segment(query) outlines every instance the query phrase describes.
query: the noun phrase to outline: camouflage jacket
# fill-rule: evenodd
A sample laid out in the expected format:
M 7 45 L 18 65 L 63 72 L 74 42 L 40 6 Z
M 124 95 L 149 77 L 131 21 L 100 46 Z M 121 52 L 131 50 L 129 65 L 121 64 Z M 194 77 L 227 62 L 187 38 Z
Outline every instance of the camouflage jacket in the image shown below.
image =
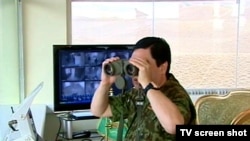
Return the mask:
M 141 117 L 139 121 L 137 120 L 138 116 L 137 115 L 136 97 L 140 91 L 135 89 L 130 89 L 132 90 L 127 91 L 123 94 L 116 96 L 110 96 L 110 103 L 112 111 L 113 116 L 110 118 L 114 121 L 119 121 L 122 114 L 125 120 L 127 119 L 128 132 L 125 138 L 126 141 L 135 141 L 138 133 L 138 128 L 142 129 L 140 141 L 175 141 L 175 135 L 170 135 L 172 134 L 167 133 L 161 125 L 153 111 L 150 107 L 150 104 L 147 98 L 144 97 L 144 102 L 141 114 Z M 174 76 L 175 75 L 170 74 L 170 76 L 168 80 L 160 89 L 169 99 L 177 105 L 185 120 L 185 124 L 194 124 L 195 122 L 196 114 L 194 105 L 185 89 L 180 85 L 178 81 Z

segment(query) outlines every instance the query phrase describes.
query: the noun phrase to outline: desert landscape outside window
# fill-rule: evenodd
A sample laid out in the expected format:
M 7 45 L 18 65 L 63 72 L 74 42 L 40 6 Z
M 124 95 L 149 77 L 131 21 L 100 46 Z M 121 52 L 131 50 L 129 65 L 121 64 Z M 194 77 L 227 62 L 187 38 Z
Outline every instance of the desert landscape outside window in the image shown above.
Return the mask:
M 137 1 L 128 0 L 112 1 L 99 1 L 73 0 L 71 4 L 71 28 L 72 44 L 104 44 L 108 43 L 121 44 L 132 44 L 142 37 L 147 36 L 159 36 L 165 38 L 171 46 L 172 52 L 172 63 L 171 70 L 187 89 L 212 88 L 249 88 L 250 86 L 250 31 L 250 1 L 246 0 L 206 0 L 194 1 L 190 0 L 176 1 L 169 0 Z

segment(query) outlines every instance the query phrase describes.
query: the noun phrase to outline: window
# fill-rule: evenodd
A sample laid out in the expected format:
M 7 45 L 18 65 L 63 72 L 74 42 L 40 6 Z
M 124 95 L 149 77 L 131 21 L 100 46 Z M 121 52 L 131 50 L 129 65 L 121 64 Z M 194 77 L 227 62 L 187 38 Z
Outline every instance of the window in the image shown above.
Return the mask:
M 185 88 L 195 89 L 198 88 L 244 88 L 249 87 L 250 79 L 250 53 L 250 44 L 249 40 L 250 32 L 250 9 L 249 11 L 250 2 L 246 0 L 229 0 L 225 1 L 221 0 L 192 1 L 187 0 L 179 1 L 162 0 L 146 1 L 120 1 L 116 2 L 108 1 L 79 1 L 72 1 L 72 44 L 79 44 L 126 43 L 132 44 L 144 36 L 159 36 L 165 38 L 171 46 L 172 54 L 172 62 L 171 71 L 179 80 Z

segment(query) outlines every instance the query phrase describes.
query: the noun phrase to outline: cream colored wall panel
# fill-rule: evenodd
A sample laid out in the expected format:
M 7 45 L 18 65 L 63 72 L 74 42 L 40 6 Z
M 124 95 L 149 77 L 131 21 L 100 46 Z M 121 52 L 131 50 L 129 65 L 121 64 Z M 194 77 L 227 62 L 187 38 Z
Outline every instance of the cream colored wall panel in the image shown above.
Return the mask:
M 23 0 L 24 34 L 24 46 L 25 66 L 26 86 L 27 92 L 30 92 L 39 82 L 44 81 L 44 86 L 42 91 L 37 97 L 33 103 L 45 103 L 48 105 L 53 105 L 53 47 L 52 49 L 53 44 L 66 44 L 67 40 L 67 0 Z
M 18 39 L 17 18 L 17 9 L 15 1 L 11 0 L 0 0 L 0 98 L 0 103 L 3 104 L 15 104 L 19 103 L 19 88 L 18 59 Z

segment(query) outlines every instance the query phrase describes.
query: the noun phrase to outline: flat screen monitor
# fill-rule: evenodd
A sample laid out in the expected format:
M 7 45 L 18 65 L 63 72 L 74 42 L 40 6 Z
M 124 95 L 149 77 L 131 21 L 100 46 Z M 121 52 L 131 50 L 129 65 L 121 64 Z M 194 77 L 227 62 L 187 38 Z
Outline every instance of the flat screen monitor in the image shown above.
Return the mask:
M 126 45 L 122 44 L 116 45 L 113 44 L 109 45 L 53 45 L 53 62 L 54 68 L 53 72 L 54 76 L 54 112 L 73 111 L 82 111 L 86 110 L 90 111 L 90 106 L 93 95 L 100 82 L 101 78 L 101 72 L 102 62 L 107 58 L 118 56 L 122 59 L 129 59 L 131 55 L 134 45 Z M 114 95 L 121 93 L 122 90 L 114 84 L 111 89 Z M 132 83 L 131 78 L 126 76 L 126 85 L 125 89 L 128 89 L 132 87 Z

